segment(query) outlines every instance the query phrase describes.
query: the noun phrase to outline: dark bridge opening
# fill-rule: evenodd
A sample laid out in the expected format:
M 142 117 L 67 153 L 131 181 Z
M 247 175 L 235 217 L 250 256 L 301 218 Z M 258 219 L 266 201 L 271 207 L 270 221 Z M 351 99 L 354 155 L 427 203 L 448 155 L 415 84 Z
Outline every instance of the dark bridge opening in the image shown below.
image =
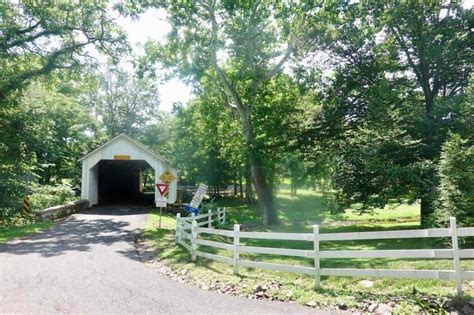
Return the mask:
M 111 204 L 115 203 L 128 204 L 149 204 L 153 203 L 154 197 L 154 193 L 148 193 L 144 192 L 144 175 L 147 170 L 153 170 L 149 164 L 143 160 L 101 160 L 99 163 L 99 171 L 98 192 L 99 204 Z

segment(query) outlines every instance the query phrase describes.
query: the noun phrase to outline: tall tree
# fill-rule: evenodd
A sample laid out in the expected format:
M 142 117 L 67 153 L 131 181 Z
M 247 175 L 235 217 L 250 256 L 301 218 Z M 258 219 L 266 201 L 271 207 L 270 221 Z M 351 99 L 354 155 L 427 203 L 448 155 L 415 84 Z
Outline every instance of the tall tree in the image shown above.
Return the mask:
M 1 1 L 0 9 L 0 103 L 4 102 L 9 94 L 16 89 L 21 89 L 30 80 L 38 76 L 48 74 L 59 69 L 68 69 L 75 68 L 92 58 L 86 46 L 95 46 L 98 50 L 111 56 L 116 56 L 124 50 L 125 35 L 119 30 L 110 14 L 107 3 L 94 1 L 83 1 L 75 2 L 62 0 L 51 3 L 39 1 Z
M 459 1 L 402 2 L 380 1 L 375 4 L 359 3 L 326 3 L 323 7 L 308 11 L 307 28 L 310 32 L 306 49 L 319 57 L 325 52 L 333 59 L 332 70 L 333 75 L 320 82 L 322 102 L 306 135 L 314 139 L 306 144 L 329 144 L 328 148 L 332 147 L 336 164 L 334 182 L 339 190 L 340 200 L 345 204 L 359 202 L 367 208 L 384 206 L 389 200 L 421 199 L 422 224 L 427 225 L 432 212 L 438 183 L 436 172 L 442 145 L 450 129 L 457 128 L 461 123 L 460 106 L 472 67 L 473 60 L 471 23 L 473 10 L 464 10 Z
M 146 47 L 151 60 L 160 61 L 166 67 L 175 71 L 185 77 L 197 79 L 207 75 L 221 87 L 224 98 L 223 107 L 236 112 L 239 118 L 252 176 L 263 218 L 265 224 L 276 223 L 277 217 L 272 192 L 264 166 L 264 158 L 256 145 L 257 134 L 252 121 L 254 103 L 260 92 L 260 85 L 278 75 L 292 54 L 294 41 L 293 26 L 297 17 L 296 7 L 289 3 L 277 1 L 249 1 L 243 2 L 204 0 L 200 1 L 168 1 L 158 4 L 167 10 L 172 28 L 166 44 L 151 44 Z
M 159 96 L 157 86 L 154 81 L 146 78 L 139 78 L 130 73 L 122 70 L 110 68 L 100 79 L 99 88 L 95 97 L 91 98 L 92 105 L 99 119 L 101 119 L 106 132 L 109 137 L 114 137 L 121 133 L 125 133 L 133 136 L 138 137 L 144 126 L 154 123 L 158 114 Z

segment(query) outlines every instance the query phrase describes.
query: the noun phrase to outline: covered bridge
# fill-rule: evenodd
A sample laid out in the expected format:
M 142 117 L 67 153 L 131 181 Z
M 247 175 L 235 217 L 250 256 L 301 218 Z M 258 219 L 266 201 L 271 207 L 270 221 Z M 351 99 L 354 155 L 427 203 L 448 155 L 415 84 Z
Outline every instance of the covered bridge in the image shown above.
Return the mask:
M 175 203 L 177 194 L 177 171 L 172 167 L 169 161 L 152 151 L 139 142 L 124 134 L 121 134 L 81 158 L 82 166 L 82 184 L 81 197 L 88 200 L 90 205 L 114 203 L 133 203 L 142 202 L 147 199 L 152 202 L 159 195 L 155 183 L 169 183 L 168 203 Z M 145 172 L 152 172 L 153 182 L 145 186 Z M 151 187 L 151 192 L 146 193 L 146 186 Z

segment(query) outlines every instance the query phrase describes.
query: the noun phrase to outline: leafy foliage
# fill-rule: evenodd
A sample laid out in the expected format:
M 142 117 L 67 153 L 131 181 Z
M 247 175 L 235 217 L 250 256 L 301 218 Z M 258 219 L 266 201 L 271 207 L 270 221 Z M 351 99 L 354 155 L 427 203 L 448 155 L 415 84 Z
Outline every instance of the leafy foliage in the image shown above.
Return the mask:
M 35 211 L 58 205 L 62 205 L 71 201 L 73 201 L 76 196 L 70 185 L 66 183 L 55 185 L 40 185 L 34 184 L 32 188 L 33 192 L 30 197 L 30 202 L 31 210 Z
M 313 71 L 307 71 L 307 87 L 316 86 L 320 89 L 314 101 L 320 105 L 314 112 L 311 124 L 305 124 L 300 140 L 309 161 L 322 156 L 329 157 L 329 167 L 333 168 L 332 181 L 338 192 L 338 203 L 341 209 L 355 203 L 362 203 L 362 211 L 380 207 L 393 200 L 421 201 L 422 221 L 425 226 L 432 212 L 439 178 L 436 170 L 442 146 L 450 130 L 467 129 L 461 110 L 465 90 L 472 67 L 473 53 L 468 47 L 471 40 L 469 22 L 472 16 L 472 10 L 464 10 L 458 2 L 410 2 L 398 3 L 383 1 L 374 5 L 363 2 L 326 3 L 307 12 L 306 29 L 309 40 L 301 46 L 315 66 L 326 70 L 315 82 Z M 320 57 L 321 51 L 330 55 L 329 64 L 323 65 L 315 57 Z
M 455 216 L 460 225 L 469 226 L 474 225 L 474 144 L 472 140 L 462 139 L 458 134 L 451 134 L 447 141 L 443 146 L 439 166 L 440 179 L 439 194 L 439 205 L 434 217 L 437 222 L 446 226 L 450 216 Z
M 0 67 L 1 71 L 0 80 L 0 102 L 3 103 L 11 92 L 22 88 L 27 85 L 28 81 L 42 75 L 46 75 L 56 70 L 77 68 L 93 58 L 86 51 L 86 46 L 94 46 L 100 51 L 106 53 L 115 58 L 124 51 L 124 34 L 115 24 L 108 10 L 105 2 L 86 1 L 74 2 L 62 0 L 50 5 L 42 2 L 30 1 L 6 2 L 0 3 Z

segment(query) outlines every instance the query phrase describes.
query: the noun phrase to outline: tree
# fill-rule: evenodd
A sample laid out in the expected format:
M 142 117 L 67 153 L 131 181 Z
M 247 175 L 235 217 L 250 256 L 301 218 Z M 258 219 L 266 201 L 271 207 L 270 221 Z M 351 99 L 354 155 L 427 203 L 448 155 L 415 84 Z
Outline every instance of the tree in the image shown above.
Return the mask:
M 422 155 L 428 161 L 435 162 L 439 157 L 440 146 L 435 139 L 439 130 L 436 118 L 436 103 L 441 103 L 440 99 L 456 95 L 463 92 L 468 83 L 474 57 L 472 50 L 472 36 L 469 18 L 472 17 L 473 11 L 464 11 L 460 1 L 435 1 L 428 3 L 416 2 L 399 5 L 388 1 L 384 4 L 377 7 L 375 15 L 380 21 L 388 35 L 389 39 L 393 41 L 393 48 L 402 71 L 408 70 L 415 74 L 417 86 L 423 90 L 424 123 L 421 139 L 424 145 Z M 433 203 L 436 184 L 435 172 L 431 170 L 425 174 L 424 181 L 428 183 L 421 192 L 421 216 L 425 218 L 430 216 L 434 209 Z
M 144 126 L 152 124 L 158 114 L 159 96 L 157 86 L 152 80 L 145 78 L 139 78 L 125 71 L 114 69 L 109 69 L 100 79 L 99 88 L 96 96 L 91 99 L 93 107 L 99 119 L 101 119 L 106 132 L 109 137 L 114 137 L 122 133 L 125 133 L 131 136 L 138 137 Z
M 277 219 L 271 188 L 264 167 L 264 158 L 256 145 L 257 134 L 252 121 L 254 104 L 260 92 L 261 85 L 280 73 L 292 54 L 295 39 L 292 32 L 297 16 L 296 7 L 290 4 L 277 1 L 264 1 L 234 2 L 213 0 L 186 2 L 169 1 L 159 4 L 167 10 L 172 29 L 167 43 L 163 45 L 155 44 L 148 45 L 147 50 L 150 59 L 161 62 L 166 68 L 174 70 L 185 77 L 197 79 L 207 76 L 218 85 L 224 97 L 222 106 L 238 114 L 253 181 L 265 224 L 275 223 Z
M 363 204 L 363 209 L 383 206 L 392 199 L 399 201 L 421 199 L 422 224 L 426 225 L 432 212 L 438 183 L 436 171 L 442 144 L 446 138 L 448 131 L 462 124 L 460 117 L 460 105 L 472 66 L 473 55 L 470 46 L 469 20 L 473 10 L 464 10 L 458 1 L 446 3 L 442 1 L 396 3 L 383 0 L 375 5 L 363 3 L 327 3 L 321 8 L 307 11 L 308 16 L 306 29 L 310 30 L 306 50 L 315 53 L 314 47 L 329 54 L 334 61 L 332 68 L 334 75 L 320 81 L 319 101 L 321 105 L 314 116 L 313 123 L 305 132 L 313 141 L 302 140 L 308 147 L 313 143 L 322 150 L 329 143 L 336 166 L 333 181 L 339 191 L 339 199 L 343 205 L 359 202 Z
M 474 214 L 474 147 L 473 140 L 463 139 L 457 134 L 451 134 L 442 149 L 441 157 L 438 169 L 440 177 L 438 208 L 436 210 L 434 219 L 439 223 L 444 225 L 448 223 L 450 216 L 455 216 L 461 226 L 472 226 Z
M 55 1 L 54 5 L 45 2 L 25 1 L 8 2 L 0 2 L 0 104 L 4 102 L 12 91 L 23 88 L 30 80 L 42 75 L 46 75 L 56 70 L 77 68 L 92 58 L 85 48 L 94 45 L 98 50 L 111 56 L 116 56 L 125 49 L 124 42 L 126 36 L 119 30 L 110 16 L 107 3 L 103 2 L 85 1 L 76 2 L 66 1 Z
M 0 111 L 0 124 L 3 128 L 0 137 L 0 217 L 5 217 L 6 209 L 16 209 L 20 204 L 20 198 L 32 192 L 32 188 L 41 185 L 61 185 L 64 179 L 73 185 L 78 185 L 80 181 L 80 164 L 78 159 L 96 145 L 101 136 L 98 124 L 90 115 L 78 96 L 81 86 L 72 87 L 70 83 L 51 78 L 47 81 L 35 81 L 24 90 L 17 106 Z

